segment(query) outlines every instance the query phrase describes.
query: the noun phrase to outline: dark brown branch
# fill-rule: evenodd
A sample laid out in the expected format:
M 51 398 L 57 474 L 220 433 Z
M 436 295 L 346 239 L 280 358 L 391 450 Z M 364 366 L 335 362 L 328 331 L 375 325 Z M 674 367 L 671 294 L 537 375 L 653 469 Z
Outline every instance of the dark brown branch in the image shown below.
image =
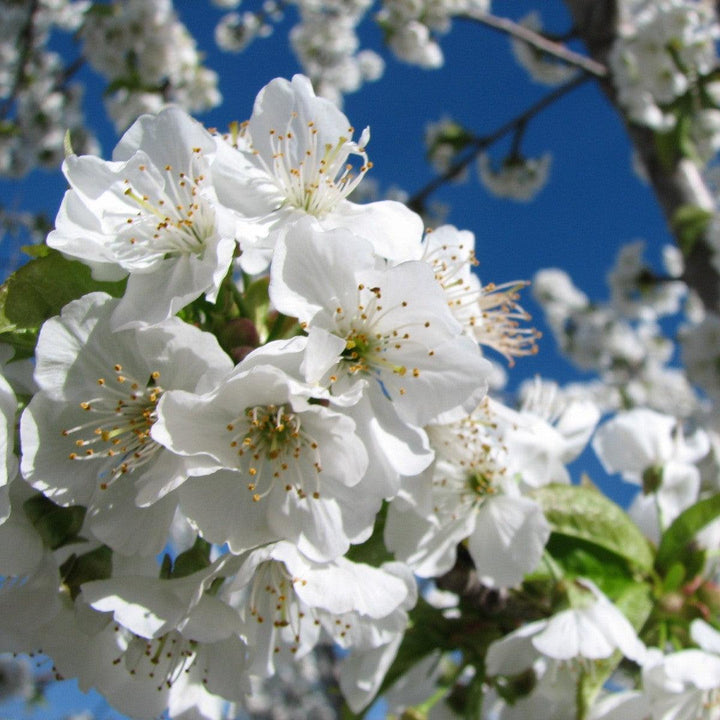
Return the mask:
M 592 78 L 593 76 L 586 74 L 582 74 L 549 93 L 520 114 L 504 124 L 488 135 L 473 139 L 471 150 L 453 163 L 441 174 L 436 177 L 409 198 L 407 205 L 416 212 L 421 213 L 429 196 L 445 184 L 460 175 L 465 168 L 476 159 L 481 152 L 509 133 L 521 127 L 547 107 Z
M 457 17 L 479 23 L 509 35 L 525 42 L 537 49 L 547 54 L 557 58 L 570 65 L 575 66 L 589 74 L 599 78 L 606 77 L 608 73 L 605 65 L 585 55 L 572 51 L 565 45 L 515 22 L 507 18 L 500 17 L 487 13 L 475 13 L 471 15 L 462 15 Z

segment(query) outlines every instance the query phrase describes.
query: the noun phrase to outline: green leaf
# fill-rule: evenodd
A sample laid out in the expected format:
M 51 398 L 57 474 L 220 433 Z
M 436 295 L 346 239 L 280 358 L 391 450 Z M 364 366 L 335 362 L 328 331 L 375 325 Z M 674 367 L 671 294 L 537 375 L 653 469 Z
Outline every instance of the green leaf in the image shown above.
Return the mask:
M 163 557 L 159 574 L 160 579 L 170 579 L 172 575 L 172 559 L 170 555 L 166 553 Z
M 345 558 L 357 563 L 364 563 L 378 568 L 382 563 L 394 560 L 393 556 L 386 548 L 384 542 L 384 530 L 388 506 L 385 502 L 377 515 L 372 535 L 363 544 L 351 546 Z
M 198 537 L 193 546 L 176 557 L 170 576 L 173 578 L 181 578 L 203 569 L 210 565 L 210 553 L 211 545 L 201 537 Z
M 74 542 L 85 542 L 79 535 L 85 517 L 86 509 L 81 506 L 64 507 L 57 505 L 43 495 L 38 494 L 25 501 L 23 505 L 24 512 L 40 536 L 45 546 L 52 550 L 54 550 Z
M 679 207 L 675 212 L 672 218 L 671 225 L 678 238 L 679 244 L 684 256 L 688 257 L 697 241 L 701 239 L 714 215 L 714 213 L 698 206 L 690 204 L 686 204 Z
M 627 514 L 615 503 L 598 491 L 591 488 L 560 484 L 546 486 L 535 491 L 532 496 L 540 503 L 554 533 L 581 539 L 625 558 L 632 567 L 648 572 L 653 566 L 653 552 L 647 540 Z
M 694 541 L 696 534 L 711 522 L 720 516 L 720 493 L 700 501 L 687 509 L 678 516 L 662 536 L 658 549 L 655 566 L 662 575 L 666 574 L 674 563 L 678 562 L 685 566 L 688 572 L 688 577 L 692 577 L 703 568 L 695 566 L 704 559 L 704 553 L 697 548 Z M 693 566 L 691 571 L 689 564 Z
M 662 584 L 662 589 L 665 594 L 678 591 L 681 587 L 687 576 L 686 568 L 679 562 L 675 562 L 670 565 Z
M 0 333 L 6 333 L 13 332 L 17 326 L 8 319 L 5 313 L 5 305 L 7 300 L 8 290 L 8 286 L 6 282 L 0 288 Z
M 696 114 L 691 111 L 685 111 L 680 113 L 677 121 L 676 128 L 678 147 L 680 153 L 682 157 L 688 158 L 697 164 L 702 164 L 702 160 L 698 153 L 697 147 L 693 138 L 693 118 Z
M 67 587 L 73 600 L 80 594 L 82 583 L 110 578 L 112 573 L 112 550 L 106 546 L 101 546 L 93 550 L 79 556 L 72 554 L 59 568 L 63 582 Z
M 262 277 L 249 284 L 244 293 L 244 303 L 249 317 L 257 327 L 265 327 L 266 320 L 270 305 L 269 292 L 269 277 Z
M 33 258 L 46 257 L 54 251 L 50 247 L 44 244 L 33 244 L 31 245 L 24 245 L 20 248 L 23 253 Z
M 680 154 L 680 138 L 676 125 L 672 130 L 663 133 L 659 132 L 654 133 L 655 145 L 656 150 L 660 163 L 665 170 L 671 170 L 677 161 Z
M 630 622 L 638 633 L 640 631 L 649 617 L 654 607 L 654 603 L 651 584 L 639 582 L 628 586 L 618 597 L 614 598 L 614 604 Z
M 11 275 L 3 288 L 4 292 L 0 297 L 0 312 L 11 327 L 5 326 L 5 330 L 35 330 L 47 319 L 58 314 L 67 303 L 93 291 L 103 291 L 118 298 L 124 291 L 125 281 L 109 283 L 94 280 L 88 267 L 79 262 L 66 259 L 58 251 L 50 250 L 47 255 L 35 258 Z
M 578 538 L 552 532 L 546 548 L 547 552 L 560 567 L 566 579 L 587 578 L 593 581 L 609 597 L 614 598 L 624 592 L 628 586 L 636 582 L 633 572 L 626 559 L 594 543 Z

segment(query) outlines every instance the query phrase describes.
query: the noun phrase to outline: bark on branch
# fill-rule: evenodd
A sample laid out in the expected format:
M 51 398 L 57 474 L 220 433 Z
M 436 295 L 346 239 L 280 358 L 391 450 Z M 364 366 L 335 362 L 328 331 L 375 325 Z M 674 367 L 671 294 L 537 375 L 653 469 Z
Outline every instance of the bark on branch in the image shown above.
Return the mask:
M 713 211 L 714 200 L 697 166 L 687 159 L 679 159 L 669 167 L 660 160 L 653 130 L 629 122 L 619 107 L 615 89 L 609 77 L 597 81 L 608 99 L 621 115 L 629 136 L 643 164 L 671 231 L 675 235 L 672 223 L 678 209 L 685 205 L 692 205 Z M 617 32 L 618 16 L 616 0 L 564 0 L 572 16 L 579 37 L 584 41 L 591 57 L 607 67 L 608 56 Z M 720 313 L 720 275 L 711 262 L 713 252 L 706 238 L 701 238 L 685 258 L 686 266 L 683 280 L 696 291 L 707 308 Z

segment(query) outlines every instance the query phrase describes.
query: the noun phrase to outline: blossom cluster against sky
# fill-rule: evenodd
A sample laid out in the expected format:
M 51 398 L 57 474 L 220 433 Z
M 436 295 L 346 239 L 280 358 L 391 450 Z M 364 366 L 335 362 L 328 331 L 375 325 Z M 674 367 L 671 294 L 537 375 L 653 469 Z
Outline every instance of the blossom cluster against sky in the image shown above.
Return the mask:
M 498 201 L 478 184 L 474 166 L 465 184 L 446 186 L 433 199 L 451 205 L 446 221 L 476 233 L 482 282 L 530 279 L 541 267 L 562 266 L 591 298 L 606 298 L 605 275 L 619 246 L 635 238 L 646 238 L 652 259 L 669 237 L 654 199 L 631 170 L 629 147 L 620 121 L 592 82 L 570 93 L 529 124 L 521 148 L 528 157 L 553 152 L 550 181 L 533 203 Z M 426 122 L 449 115 L 480 135 L 492 131 L 550 91 L 529 81 L 514 60 L 506 37 L 489 29 L 456 21 L 450 34 L 441 39 L 446 61 L 441 69 L 428 71 L 402 64 L 385 53 L 387 65 L 384 77 L 346 97 L 344 110 L 358 128 L 371 127 L 368 155 L 375 165 L 365 180 L 377 182 L 381 195 L 395 185 L 412 194 L 434 176 L 424 157 L 423 132 Z M 294 19 L 290 16 L 277 26 L 271 39 L 258 39 L 240 55 L 219 53 L 211 36 L 221 12 L 206 2 L 178 0 L 176 8 L 207 56 L 207 64 L 219 73 L 223 105 L 200 118 L 206 126 L 226 127 L 230 121 L 249 117 L 257 90 L 275 76 L 289 77 L 299 69 L 286 40 Z M 36 172 L 23 181 L 1 182 L 4 204 L 7 208 L 41 210 L 54 219 L 65 185 L 62 175 Z M 546 331 L 538 357 L 521 361 L 511 375 L 512 384 L 537 373 L 557 377 L 560 369 L 574 377 L 566 362 L 559 365 L 553 342 Z M 116 135 L 100 106 L 99 84 L 88 69 L 81 78 L 88 83 L 86 110 L 90 124 L 97 126 L 104 153 L 116 143 Z M 549 31 L 564 32 L 571 24 L 561 0 L 546 0 L 541 7 L 543 22 Z M 530 0 L 495 0 L 494 13 L 518 19 L 538 5 Z M 366 46 L 380 48 L 380 29 L 370 26 L 361 29 Z M 541 312 L 528 297 L 524 303 L 542 330 Z M 18 257 L 14 248 L 2 247 L 0 253 L 3 263 Z M 491 149 L 491 155 L 501 160 L 510 140 Z
M 554 155 L 550 182 L 534 203 L 520 204 L 491 198 L 473 176 L 462 186 L 450 186 L 437 195 L 438 200 L 452 205 L 446 220 L 476 233 L 481 278 L 498 282 L 531 277 L 540 268 L 559 265 L 570 272 L 577 285 L 593 297 L 606 297 L 605 277 L 619 245 L 642 236 L 654 251 L 669 239 L 650 192 L 638 181 L 630 166 L 630 152 L 621 124 L 594 86 L 586 86 L 567 97 L 531 124 L 522 147 L 527 155 L 539 155 L 550 149 Z M 389 60 L 385 78 L 346 98 L 345 110 L 360 129 L 369 124 L 373 134 L 367 150 L 375 166 L 369 176 L 379 184 L 381 193 L 396 184 L 411 194 L 433 176 L 423 158 L 422 137 L 424 122 L 449 114 L 481 134 L 492 130 L 547 93 L 548 89 L 530 84 L 512 59 L 506 39 L 483 28 L 457 25 L 443 43 L 447 63 L 441 70 L 427 72 Z M 259 40 L 242 56 L 223 55 L 215 51 L 211 35 L 216 18 L 206 4 L 191 0 L 178 0 L 176 7 L 208 55 L 208 64 L 220 73 L 224 105 L 201 118 L 207 126 L 225 127 L 230 120 L 248 118 L 256 91 L 275 75 L 288 77 L 298 70 L 284 39 L 290 22 L 280 26 L 271 40 Z M 37 173 L 21 183 L 2 183 L 4 202 L 43 211 L 54 218 L 65 184 L 61 177 Z M 566 364 L 559 364 L 548 332 L 536 358 L 520 360 L 512 375 L 512 384 L 537 372 L 560 379 L 573 377 Z M 98 96 L 90 91 L 87 103 L 88 117 L 96 114 L 105 156 L 116 142 L 114 132 L 100 110 Z M 549 29 L 563 31 L 569 24 L 560 3 L 549 0 L 542 7 Z M 496 0 L 495 12 L 521 18 L 534 4 L 523 0 Z M 528 296 L 524 304 L 535 317 L 535 325 L 542 326 L 541 313 Z M 56 717 L 57 707 L 39 717 Z

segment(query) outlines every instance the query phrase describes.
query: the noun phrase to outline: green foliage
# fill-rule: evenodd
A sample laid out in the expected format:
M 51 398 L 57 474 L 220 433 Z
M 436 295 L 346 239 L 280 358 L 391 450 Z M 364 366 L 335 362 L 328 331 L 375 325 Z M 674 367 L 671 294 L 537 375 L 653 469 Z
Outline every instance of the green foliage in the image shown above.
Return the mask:
M 579 578 L 591 579 L 608 597 L 614 598 L 624 592 L 626 588 L 637 582 L 634 574 L 626 559 L 592 542 L 556 533 L 552 533 L 546 549 L 560 568 L 565 579 L 571 580 Z
M 173 563 L 169 555 L 164 555 L 161 571 L 161 577 L 164 579 L 175 579 L 185 577 L 205 568 L 210 565 L 210 554 L 211 544 L 199 536 L 191 548 L 178 555 Z
M 694 540 L 696 534 L 711 522 L 720 516 L 720 493 L 697 503 L 681 513 L 664 533 L 658 548 L 655 564 L 659 573 L 664 576 L 668 574 L 674 564 L 678 563 L 684 568 L 687 577 L 693 577 L 701 571 L 705 560 L 705 552 L 697 546 Z
M 684 256 L 688 256 L 692 251 L 697 241 L 701 239 L 714 215 L 712 212 L 698 206 L 689 204 L 686 204 L 679 207 L 674 214 L 671 223 L 673 230 L 678 238 L 679 244 Z
M 247 285 L 245 290 L 243 299 L 245 312 L 245 316 L 252 320 L 259 331 L 261 336 L 267 337 L 270 329 L 266 325 L 270 306 L 269 291 L 269 277 L 262 277 Z
M 72 543 L 86 541 L 79 535 L 85 517 L 86 509 L 81 506 L 64 507 L 57 505 L 43 495 L 38 494 L 25 501 L 23 507 L 25 514 L 40 536 L 45 546 L 52 551 Z
M 379 513 L 377 514 L 372 535 L 363 544 L 352 546 L 346 555 L 347 558 L 353 562 L 362 563 L 378 567 L 384 563 L 394 559 L 392 555 L 386 548 L 384 542 L 384 531 L 388 504 L 384 503 Z
M 67 303 L 93 291 L 103 291 L 118 298 L 124 292 L 125 281 L 111 283 L 94 280 L 88 267 L 79 262 L 66 259 L 58 252 L 48 248 L 46 252 L 38 250 L 35 258 L 12 274 L 3 287 L 2 302 L 0 311 L 9 325 L 0 325 L 0 333 L 18 330 L 35 330 L 47 319 L 58 314 Z
M 60 567 L 60 572 L 63 582 L 68 589 L 73 600 L 80 594 L 82 583 L 110 578 L 112 574 L 112 550 L 104 545 L 81 555 L 72 554 Z
M 591 553 L 601 558 L 600 549 L 623 558 L 629 566 L 640 571 L 650 571 L 653 566 L 653 552 L 647 540 L 627 514 L 615 503 L 594 488 L 566 485 L 549 485 L 534 491 L 533 496 L 541 505 L 554 534 L 585 541 L 577 547 L 588 549 L 588 546 L 595 546 Z

